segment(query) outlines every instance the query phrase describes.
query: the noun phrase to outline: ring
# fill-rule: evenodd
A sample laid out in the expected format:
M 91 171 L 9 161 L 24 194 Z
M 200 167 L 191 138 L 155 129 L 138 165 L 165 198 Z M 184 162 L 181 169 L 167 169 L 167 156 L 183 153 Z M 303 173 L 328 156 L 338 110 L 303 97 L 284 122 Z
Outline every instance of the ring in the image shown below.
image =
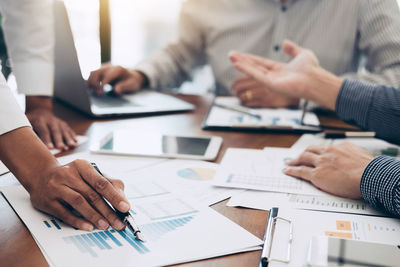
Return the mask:
M 249 102 L 251 100 L 253 96 L 252 91 L 248 90 L 246 92 L 246 97 Z

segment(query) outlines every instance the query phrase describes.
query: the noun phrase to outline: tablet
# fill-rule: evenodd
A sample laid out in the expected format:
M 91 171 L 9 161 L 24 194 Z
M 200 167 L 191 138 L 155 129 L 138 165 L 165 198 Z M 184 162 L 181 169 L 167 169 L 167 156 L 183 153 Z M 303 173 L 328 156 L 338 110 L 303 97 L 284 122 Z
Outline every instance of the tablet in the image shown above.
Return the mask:
M 140 132 L 128 130 L 118 130 L 109 134 L 99 141 L 92 145 L 90 150 L 95 153 L 124 155 L 145 156 L 154 157 L 177 158 L 207 160 L 214 160 L 217 156 L 222 143 L 222 138 L 213 136 L 185 136 L 165 135 L 157 133 Z

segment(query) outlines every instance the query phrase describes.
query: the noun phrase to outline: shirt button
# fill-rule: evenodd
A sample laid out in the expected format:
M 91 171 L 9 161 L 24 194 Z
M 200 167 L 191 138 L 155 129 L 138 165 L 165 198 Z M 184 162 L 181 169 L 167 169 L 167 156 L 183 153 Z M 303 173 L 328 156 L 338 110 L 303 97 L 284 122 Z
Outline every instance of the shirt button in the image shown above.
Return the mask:
M 282 12 L 286 12 L 287 8 L 286 6 L 282 6 L 281 8 Z
M 280 49 L 280 46 L 279 45 L 275 45 L 274 48 L 274 49 L 277 53 Z

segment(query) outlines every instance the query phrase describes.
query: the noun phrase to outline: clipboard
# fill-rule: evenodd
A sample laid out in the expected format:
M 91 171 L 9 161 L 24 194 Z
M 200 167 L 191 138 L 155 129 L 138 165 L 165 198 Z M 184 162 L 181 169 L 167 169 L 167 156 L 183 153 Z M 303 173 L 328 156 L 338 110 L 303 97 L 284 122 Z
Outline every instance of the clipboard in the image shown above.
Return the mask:
M 322 128 L 317 125 L 298 125 L 298 127 L 285 126 L 281 125 L 271 125 L 244 123 L 225 123 L 218 124 L 210 122 L 214 116 L 215 108 L 223 108 L 228 111 L 235 113 L 230 107 L 222 107 L 217 102 L 223 98 L 227 99 L 231 97 L 215 97 L 202 123 L 202 130 L 227 131 L 252 132 L 259 132 L 263 133 L 267 132 L 274 133 L 296 133 L 300 134 L 307 133 L 315 133 L 322 132 Z M 235 111 L 239 114 L 245 112 Z M 285 110 L 290 111 L 289 108 Z M 242 109 L 246 109 L 248 108 L 240 108 Z M 261 108 L 260 111 L 264 111 Z M 253 111 L 252 109 L 248 109 L 249 110 Z
M 291 247 L 293 239 L 293 226 L 292 221 L 278 216 L 279 208 L 273 207 L 269 212 L 264 238 L 264 243 L 261 256 L 259 267 L 267 267 L 270 262 L 290 263 L 291 257 Z M 289 224 L 289 237 L 287 250 L 287 254 L 286 258 L 282 259 L 276 258 L 271 258 L 271 253 L 277 221 L 281 221 Z

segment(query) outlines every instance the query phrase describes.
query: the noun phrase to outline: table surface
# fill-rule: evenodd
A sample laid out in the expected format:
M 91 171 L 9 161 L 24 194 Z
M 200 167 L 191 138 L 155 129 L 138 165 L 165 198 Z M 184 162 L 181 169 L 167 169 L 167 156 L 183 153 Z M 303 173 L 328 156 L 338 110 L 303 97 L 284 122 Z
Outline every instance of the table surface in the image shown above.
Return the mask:
M 127 118 L 94 120 L 59 103 L 55 103 L 55 114 L 68 122 L 78 135 L 86 135 L 91 138 L 98 137 L 114 129 L 124 128 L 181 135 L 211 135 L 223 137 L 223 145 L 216 162 L 220 162 L 225 151 L 228 147 L 261 149 L 267 146 L 276 147 L 290 147 L 301 135 L 289 134 L 278 134 L 239 132 L 207 131 L 201 130 L 201 123 L 212 101 L 212 96 L 181 95 L 178 97 L 192 103 L 196 106 L 196 110 L 192 112 L 143 117 L 133 117 Z M 0 199 L 0 266 L 49 266 L 28 230 L 1 194 Z M 241 226 L 259 238 L 263 238 L 268 212 L 241 208 L 226 207 L 226 200 L 211 207 Z M 255 251 L 184 264 L 181 266 L 258 266 L 261 251 Z M 325 114 L 319 118 L 323 124 L 329 124 L 343 127 L 343 123 L 330 114 Z M 61 154 L 61 156 L 70 153 L 88 150 L 88 143 L 71 152 Z

